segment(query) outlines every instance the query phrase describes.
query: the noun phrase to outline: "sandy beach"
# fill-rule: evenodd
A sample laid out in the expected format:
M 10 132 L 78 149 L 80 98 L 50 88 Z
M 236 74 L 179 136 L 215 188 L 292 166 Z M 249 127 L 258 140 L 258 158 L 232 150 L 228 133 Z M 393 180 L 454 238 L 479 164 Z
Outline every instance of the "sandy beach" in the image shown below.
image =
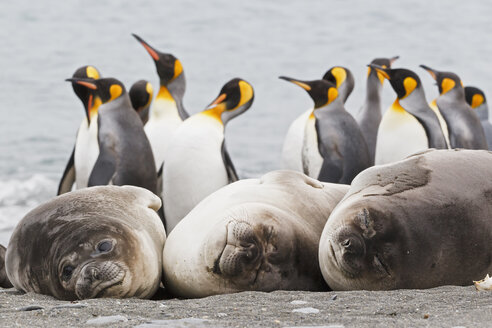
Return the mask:
M 23 294 L 13 289 L 0 289 L 0 327 L 65 327 L 70 326 L 99 327 L 234 327 L 422 327 L 490 327 L 492 323 L 492 292 L 477 292 L 473 286 L 463 287 L 445 286 L 426 290 L 402 290 L 378 292 L 363 291 L 345 292 L 326 292 L 322 293 L 277 291 L 272 293 L 252 292 L 215 296 L 199 299 L 182 300 L 176 299 L 156 300 L 118 299 L 95 299 L 72 302 L 60 301 L 51 297 L 29 293 Z

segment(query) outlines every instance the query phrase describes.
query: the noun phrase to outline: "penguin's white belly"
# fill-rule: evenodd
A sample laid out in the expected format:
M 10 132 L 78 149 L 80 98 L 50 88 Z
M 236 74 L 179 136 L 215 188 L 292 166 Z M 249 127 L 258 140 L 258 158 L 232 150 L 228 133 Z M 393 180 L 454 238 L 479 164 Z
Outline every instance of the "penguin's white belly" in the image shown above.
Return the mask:
M 449 136 L 449 132 L 447 124 L 444 118 L 440 112 L 437 105 L 436 100 L 434 100 L 429 104 L 431 109 L 432 109 L 438 118 L 440 125 L 441 129 L 443 132 L 448 149 L 451 149 L 450 145 Z
M 375 158 L 375 165 L 390 163 L 401 160 L 410 155 L 428 148 L 428 139 L 425 130 L 418 120 L 412 115 L 402 109 L 396 109 L 391 108 L 386 111 L 383 117 L 378 130 Z
M 305 133 L 303 143 L 302 154 L 302 158 L 303 172 L 310 177 L 317 179 L 319 175 L 323 162 L 323 158 L 319 153 L 317 133 L 315 126 L 315 120 L 314 116 L 310 116 L 305 125 Z
M 313 109 L 309 109 L 293 121 L 289 128 L 284 141 L 282 152 L 282 158 L 283 168 L 303 172 L 302 155 L 305 132 L 306 123 Z
M 165 160 L 170 141 L 174 133 L 182 122 L 177 109 L 175 102 L 169 100 L 156 98 L 151 110 L 149 119 L 144 128 L 152 149 L 157 170 L 159 170 L 163 161 Z
M 214 118 L 202 114 L 198 114 L 186 120 L 178 129 L 174 135 L 170 145 L 164 166 L 163 180 L 164 184 L 163 193 L 165 216 L 169 231 L 203 199 L 215 191 L 228 184 L 228 178 L 222 157 L 221 148 L 224 137 L 222 124 Z
M 90 125 L 88 127 L 88 122 L 86 118 L 84 118 L 79 128 L 76 141 L 74 160 L 76 179 L 76 189 L 79 189 L 87 187 L 89 178 L 96 161 L 99 155 L 98 132 L 97 115 L 95 115 L 92 120 Z

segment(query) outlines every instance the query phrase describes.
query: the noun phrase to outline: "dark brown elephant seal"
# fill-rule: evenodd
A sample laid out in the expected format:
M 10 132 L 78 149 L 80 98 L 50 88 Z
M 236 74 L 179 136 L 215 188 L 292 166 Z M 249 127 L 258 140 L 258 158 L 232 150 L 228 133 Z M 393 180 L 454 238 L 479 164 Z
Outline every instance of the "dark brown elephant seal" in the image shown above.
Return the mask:
M 349 187 L 345 185 L 322 183 L 298 172 L 290 171 L 274 171 L 258 179 L 241 180 L 223 187 L 200 202 L 171 232 L 165 246 L 163 258 L 164 270 L 164 284 L 174 295 L 184 297 L 202 297 L 210 295 L 244 291 L 301 290 L 328 290 L 319 269 L 317 256 L 319 239 L 324 226 L 332 210 L 345 194 Z
M 0 245 L 0 287 L 6 288 L 10 288 L 13 287 L 8 278 L 6 273 L 5 266 L 5 260 L 6 248 L 2 245 Z
M 321 270 L 328 285 L 335 290 L 383 290 L 407 288 L 430 288 L 442 285 L 470 285 L 492 271 L 492 252 L 490 246 L 492 238 L 492 152 L 479 150 L 430 150 L 392 164 L 373 167 L 361 173 L 353 182 L 350 190 L 332 213 L 321 236 L 319 254 Z
M 82 189 L 61 195 L 39 206 L 27 214 L 15 228 L 7 248 L 6 259 L 7 274 L 14 287 L 23 291 L 50 295 L 63 300 L 70 300 L 103 297 L 124 298 L 128 297 L 151 298 L 159 287 L 162 269 L 162 252 L 166 236 L 161 220 L 156 212 L 161 206 L 160 198 L 146 189 L 130 186 L 102 186 Z

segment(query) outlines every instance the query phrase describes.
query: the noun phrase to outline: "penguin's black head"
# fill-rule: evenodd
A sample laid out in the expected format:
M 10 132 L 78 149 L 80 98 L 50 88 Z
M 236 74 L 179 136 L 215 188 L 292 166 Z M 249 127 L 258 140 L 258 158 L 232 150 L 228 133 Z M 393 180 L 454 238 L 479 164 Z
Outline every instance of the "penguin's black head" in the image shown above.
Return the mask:
M 325 80 L 303 81 L 283 76 L 280 76 L 279 78 L 295 84 L 306 90 L 314 102 L 314 109 L 319 108 L 328 105 L 338 97 L 338 91 L 335 84 L 329 81 Z
M 161 85 L 165 86 L 177 77 L 183 73 L 183 68 L 181 63 L 174 55 L 160 52 L 152 47 L 145 41 L 136 34 L 132 34 L 143 46 L 147 51 L 153 59 L 155 63 L 157 72 L 159 76 Z
M 96 98 L 98 98 L 102 104 L 107 103 L 116 99 L 125 94 L 126 92 L 124 85 L 121 82 L 114 78 L 103 78 L 96 80 L 88 79 L 84 79 L 72 78 L 66 80 L 75 83 L 88 89 L 92 91 Z
M 465 97 L 466 101 L 472 108 L 476 108 L 485 103 L 486 103 L 486 99 L 485 95 L 481 89 L 475 87 L 469 86 L 468 86 L 464 88 L 465 92 Z
M 450 72 L 441 72 L 424 65 L 419 66 L 427 71 L 428 71 L 431 76 L 436 82 L 438 86 L 440 95 L 442 95 L 453 89 L 457 88 L 458 89 L 462 89 L 463 85 L 459 76 L 454 73 Z
M 355 81 L 353 75 L 350 70 L 344 67 L 336 66 L 331 68 L 324 74 L 323 79 L 333 83 L 336 87 L 341 95 L 343 95 L 343 101 L 345 102 L 349 95 L 350 95 L 354 88 Z
M 234 78 L 225 84 L 222 88 L 217 98 L 206 108 L 206 112 L 220 116 L 222 121 L 224 124 L 231 119 L 249 109 L 253 102 L 254 98 L 254 91 L 252 86 L 245 80 L 238 78 Z
M 383 75 L 385 79 L 389 80 L 392 87 L 397 95 L 398 99 L 403 99 L 413 92 L 417 88 L 421 87 L 421 82 L 417 74 L 410 70 L 406 69 L 397 69 L 385 68 L 371 64 L 368 66 L 375 70 L 379 73 Z
M 153 96 L 153 89 L 151 83 L 145 80 L 139 80 L 133 84 L 129 92 L 130 99 L 132 104 L 132 107 L 138 112 L 142 111 L 144 108 L 149 107 L 151 101 Z
M 97 112 L 97 107 L 93 106 L 93 91 L 73 82 L 72 87 L 75 93 L 82 102 L 85 109 L 88 122 L 90 122 L 90 118 Z M 87 65 L 79 68 L 75 71 L 72 77 L 75 78 L 80 78 L 84 79 L 95 80 L 100 78 L 100 74 L 98 70 L 93 66 Z M 89 108 L 90 106 L 92 110 L 92 114 Z
M 376 58 L 371 61 L 371 65 L 372 64 L 379 66 L 383 68 L 391 68 L 392 64 L 400 57 L 398 56 L 394 56 L 396 57 L 388 58 Z M 376 74 L 380 81 L 381 85 L 383 85 L 385 78 L 381 73 L 379 73 L 375 70 L 373 70 L 369 65 L 368 70 L 368 78 L 371 74 Z

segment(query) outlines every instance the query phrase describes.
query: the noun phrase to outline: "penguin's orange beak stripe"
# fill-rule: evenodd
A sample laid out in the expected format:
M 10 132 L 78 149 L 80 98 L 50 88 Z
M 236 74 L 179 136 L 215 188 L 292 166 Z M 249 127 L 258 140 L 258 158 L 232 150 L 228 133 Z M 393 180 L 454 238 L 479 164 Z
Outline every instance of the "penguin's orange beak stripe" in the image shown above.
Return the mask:
M 226 94 L 220 94 L 218 98 L 211 103 L 208 107 L 211 107 L 216 105 L 220 103 L 225 100 L 226 96 Z
M 141 43 L 151 56 L 155 61 L 159 60 L 159 56 L 155 50 L 150 47 L 150 46 L 143 42 L 141 42 Z
M 86 87 L 90 89 L 95 90 L 97 89 L 97 86 L 94 84 L 89 82 L 83 81 L 73 81 L 78 84 Z

